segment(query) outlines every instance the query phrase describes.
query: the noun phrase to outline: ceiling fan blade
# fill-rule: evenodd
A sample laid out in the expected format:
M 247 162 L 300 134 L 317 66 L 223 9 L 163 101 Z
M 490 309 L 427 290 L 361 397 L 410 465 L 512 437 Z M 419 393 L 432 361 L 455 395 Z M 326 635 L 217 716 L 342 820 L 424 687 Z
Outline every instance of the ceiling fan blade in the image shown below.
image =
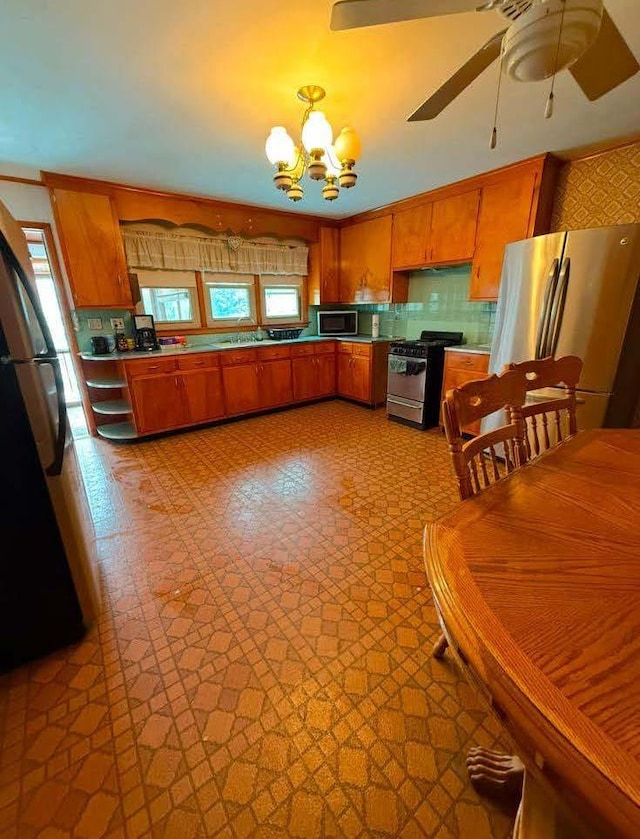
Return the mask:
M 605 9 L 603 9 L 602 23 L 598 36 L 592 45 L 573 65 L 568 68 L 589 101 L 595 101 L 624 82 L 638 72 L 640 65 L 613 21 Z
M 473 11 L 479 6 L 481 0 L 340 0 L 333 5 L 330 27 L 334 31 L 416 19 Z
M 502 40 L 504 35 L 507 30 L 505 29 L 495 35 L 477 52 L 427 100 L 413 113 L 407 118 L 409 122 L 426 120 L 435 118 L 480 75 L 486 69 L 500 56 Z

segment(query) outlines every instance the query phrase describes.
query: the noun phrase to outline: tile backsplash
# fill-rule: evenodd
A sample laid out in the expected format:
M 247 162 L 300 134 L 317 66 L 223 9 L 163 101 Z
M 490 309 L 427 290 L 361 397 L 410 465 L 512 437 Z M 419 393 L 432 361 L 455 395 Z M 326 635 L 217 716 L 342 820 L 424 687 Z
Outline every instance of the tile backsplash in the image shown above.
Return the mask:
M 496 303 L 490 302 L 476 302 L 468 300 L 471 265 L 416 271 L 410 275 L 408 300 L 407 304 L 360 304 L 356 307 L 359 314 L 359 333 L 371 334 L 371 318 L 374 313 L 380 314 L 380 333 L 381 337 L 417 338 L 424 329 L 443 331 L 463 331 L 465 342 L 475 344 L 491 343 L 495 320 Z M 337 308 L 310 306 L 311 327 L 315 333 L 317 319 L 315 315 L 319 308 Z

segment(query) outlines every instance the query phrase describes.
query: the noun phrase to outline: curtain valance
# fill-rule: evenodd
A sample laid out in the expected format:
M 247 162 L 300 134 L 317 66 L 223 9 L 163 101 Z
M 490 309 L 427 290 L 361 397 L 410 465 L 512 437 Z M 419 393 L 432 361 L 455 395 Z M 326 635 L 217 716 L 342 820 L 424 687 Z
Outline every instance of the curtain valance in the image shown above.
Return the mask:
M 300 243 L 285 243 L 271 239 L 247 240 L 240 237 L 223 235 L 216 236 L 179 228 L 168 231 L 158 225 L 121 225 L 128 267 L 133 269 L 142 268 L 172 270 L 204 270 L 208 271 L 256 274 L 307 275 L 308 246 Z

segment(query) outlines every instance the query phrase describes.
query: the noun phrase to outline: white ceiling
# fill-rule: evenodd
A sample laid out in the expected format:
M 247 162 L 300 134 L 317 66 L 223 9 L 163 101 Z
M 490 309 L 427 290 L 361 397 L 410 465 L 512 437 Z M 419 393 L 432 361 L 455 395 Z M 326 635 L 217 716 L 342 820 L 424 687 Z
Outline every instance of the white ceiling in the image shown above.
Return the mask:
M 358 185 L 331 205 L 320 198 L 320 185 L 306 181 L 306 198 L 294 207 L 301 212 L 346 216 L 548 150 L 563 150 L 640 132 L 640 74 L 596 103 L 589 103 L 566 71 L 556 82 L 556 111 L 551 121 L 543 118 L 548 83 L 520 84 L 506 80 L 502 87 L 498 149 L 488 149 L 497 75 L 495 64 L 435 121 L 407 124 L 405 118 L 505 22 L 497 12 L 473 13 L 342 32 L 329 31 L 330 0 L 108 0 L 3 0 L 0 47 L 0 173 L 30 175 L 45 169 L 206 195 L 292 210 L 293 204 L 271 186 L 271 168 L 264 155 L 264 142 L 272 124 L 284 124 L 295 137 L 303 109 L 295 91 L 306 82 L 320 84 L 328 91 L 323 106 L 336 132 L 347 123 L 358 129 L 363 145 Z M 638 58 L 640 54 L 640 18 L 637 0 L 606 0 L 607 8 Z

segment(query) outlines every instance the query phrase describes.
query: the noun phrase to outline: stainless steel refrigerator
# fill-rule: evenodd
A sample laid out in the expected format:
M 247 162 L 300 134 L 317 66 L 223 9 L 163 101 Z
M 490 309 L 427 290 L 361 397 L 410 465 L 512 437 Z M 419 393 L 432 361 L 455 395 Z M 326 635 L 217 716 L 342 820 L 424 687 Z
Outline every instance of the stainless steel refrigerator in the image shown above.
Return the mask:
M 489 371 L 499 373 L 507 363 L 551 356 L 578 355 L 584 363 L 578 394 L 578 424 L 581 429 L 605 426 L 627 427 L 633 424 L 634 410 L 640 397 L 640 224 L 631 224 L 548 234 L 508 245 L 505 253 Z M 533 392 L 532 397 L 552 398 L 562 395 L 554 389 Z M 482 430 L 494 425 L 489 417 Z
M 0 453 L 2 468 L 0 495 L 0 671 L 80 639 L 96 615 L 100 600 L 98 576 L 94 555 L 95 539 L 89 508 L 68 427 L 60 367 L 51 336 L 40 307 L 26 240 L 20 227 L 0 201 Z

